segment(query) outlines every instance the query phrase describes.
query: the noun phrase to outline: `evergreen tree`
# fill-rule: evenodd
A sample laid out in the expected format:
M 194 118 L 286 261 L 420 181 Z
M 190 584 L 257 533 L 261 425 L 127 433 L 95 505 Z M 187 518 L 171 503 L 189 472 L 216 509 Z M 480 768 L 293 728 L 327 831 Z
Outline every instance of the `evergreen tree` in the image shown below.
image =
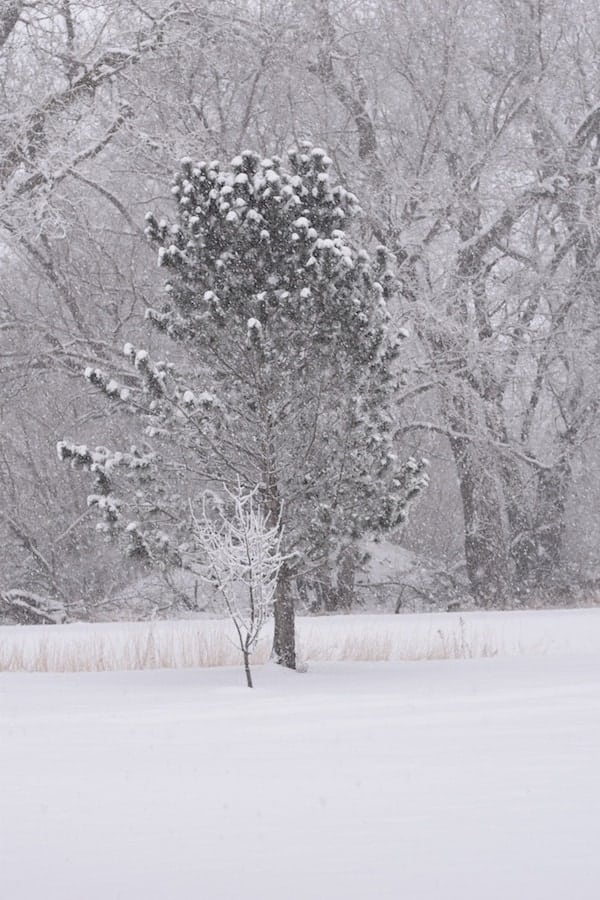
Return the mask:
M 148 310 L 148 321 L 173 340 L 169 361 L 154 362 L 145 350 L 126 345 L 124 352 L 137 374 L 135 387 L 125 386 L 99 369 L 87 369 L 87 378 L 112 398 L 141 415 L 153 449 L 123 454 L 61 442 L 58 454 L 96 474 L 98 492 L 90 499 L 103 512 L 106 528 L 125 530 L 136 553 L 164 564 L 183 564 L 195 551 L 188 504 L 204 486 L 259 486 L 260 498 L 272 521 L 283 523 L 283 552 L 288 560 L 280 572 L 275 613 L 274 655 L 281 664 L 295 668 L 294 614 L 290 583 L 296 574 L 331 557 L 335 550 L 365 533 L 386 531 L 404 521 L 409 504 L 427 481 L 422 462 L 399 463 L 393 447 L 393 405 L 400 373 L 400 334 L 394 333 L 387 306 L 395 285 L 384 248 L 377 249 L 375 262 L 351 243 L 347 230 L 359 211 L 355 196 L 333 181 L 325 151 L 304 145 L 289 153 L 289 170 L 276 158 L 262 160 L 250 151 L 236 157 L 228 168 L 184 159 L 171 189 L 177 208 L 173 224 L 147 215 L 147 233 L 168 276 L 162 307 Z M 114 483 L 119 472 L 146 478 L 145 488 L 119 497 Z M 180 467 L 179 487 L 169 476 Z

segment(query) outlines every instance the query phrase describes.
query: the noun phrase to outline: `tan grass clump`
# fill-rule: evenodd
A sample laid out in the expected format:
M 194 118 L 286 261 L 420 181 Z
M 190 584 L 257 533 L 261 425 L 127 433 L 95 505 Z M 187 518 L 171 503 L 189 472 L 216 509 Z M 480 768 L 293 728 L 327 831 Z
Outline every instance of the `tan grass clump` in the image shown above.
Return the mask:
M 192 622 L 130 623 L 106 628 L 90 625 L 88 633 L 83 626 L 54 626 L 50 628 L 8 628 L 4 634 L 0 631 L 0 671 L 17 672 L 88 672 L 232 666 L 241 665 L 241 655 L 231 633 L 230 622 L 205 620 Z M 338 620 L 332 625 L 325 619 L 303 620 L 298 627 L 298 656 L 304 662 L 369 661 L 410 661 L 479 658 L 496 655 L 501 649 L 494 634 L 468 627 L 462 618 L 449 623 L 448 628 L 411 632 L 402 627 L 401 619 L 362 626 L 356 617 L 348 617 L 348 621 Z M 270 657 L 271 634 L 266 633 L 260 640 L 252 657 L 252 665 L 264 664 Z

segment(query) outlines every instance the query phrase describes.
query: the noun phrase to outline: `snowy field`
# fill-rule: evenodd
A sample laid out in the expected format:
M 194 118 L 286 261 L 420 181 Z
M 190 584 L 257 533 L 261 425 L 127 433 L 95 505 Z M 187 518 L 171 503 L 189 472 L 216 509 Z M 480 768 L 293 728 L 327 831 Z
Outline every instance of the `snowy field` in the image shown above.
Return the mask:
M 567 612 L 477 614 L 458 617 L 367 617 L 301 622 L 333 642 L 339 656 L 357 646 L 360 629 L 412 629 L 412 647 L 418 633 L 436 635 L 440 618 L 463 645 L 465 658 L 428 658 L 415 662 L 310 662 L 306 674 L 291 673 L 270 665 L 255 667 L 256 690 L 245 688 L 240 667 L 109 672 L 0 674 L 0 895 L 8 900 L 337 900 L 564 900 L 596 900 L 600 895 L 600 617 L 597 610 Z M 33 647 L 30 629 L 7 629 L 22 632 Z M 397 646 L 395 631 L 384 649 Z

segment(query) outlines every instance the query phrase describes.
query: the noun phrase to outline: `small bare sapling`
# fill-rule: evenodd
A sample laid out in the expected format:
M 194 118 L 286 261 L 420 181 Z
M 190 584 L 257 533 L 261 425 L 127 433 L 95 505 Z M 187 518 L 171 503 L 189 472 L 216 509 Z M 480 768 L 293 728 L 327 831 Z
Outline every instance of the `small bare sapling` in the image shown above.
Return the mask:
M 202 516 L 199 520 L 192 511 L 192 523 L 198 557 L 195 569 L 199 577 L 214 586 L 222 598 L 235 629 L 243 659 L 248 687 L 253 686 L 250 664 L 250 657 L 265 622 L 273 612 L 279 574 L 285 559 L 281 551 L 281 521 L 271 521 L 257 497 L 258 486 L 251 490 L 246 490 L 240 484 L 234 492 L 224 486 L 224 503 L 216 505 L 210 503 L 210 495 L 203 495 Z

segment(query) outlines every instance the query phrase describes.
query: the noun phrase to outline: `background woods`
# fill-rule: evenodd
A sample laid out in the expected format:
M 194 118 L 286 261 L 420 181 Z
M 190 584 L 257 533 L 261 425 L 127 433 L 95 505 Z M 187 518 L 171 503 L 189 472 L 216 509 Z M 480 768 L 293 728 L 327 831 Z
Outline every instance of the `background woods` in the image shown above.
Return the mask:
M 42 595 L 95 616 L 105 600 L 141 578 L 143 562 L 120 559 L 112 545 L 97 539 L 86 501 L 89 486 L 56 461 L 54 447 L 65 436 L 91 444 L 133 444 L 143 436 L 118 404 L 107 405 L 80 375 L 87 365 L 113 372 L 125 382 L 133 377 L 120 347 L 141 335 L 158 354 L 165 347 L 160 333 L 148 338 L 142 322 L 146 308 L 156 306 L 164 278 L 143 235 L 145 212 L 170 215 L 172 174 L 181 157 L 228 160 L 248 148 L 269 158 L 306 139 L 327 150 L 335 179 L 359 197 L 363 212 L 352 239 L 371 250 L 385 244 L 400 287 L 388 304 L 395 327 L 407 329 L 393 414 L 393 438 L 398 457 L 429 455 L 431 484 L 399 540 L 467 589 L 480 604 L 513 602 L 534 592 L 561 594 L 598 576 L 598 516 L 598 181 L 600 109 L 596 71 L 600 36 L 600 16 L 594 3 L 565 4 L 559 0 L 472 0 L 442 4 L 407 0 L 195 3 L 25 0 L 3 4 L 0 10 L 0 412 L 0 533 L 5 550 L 0 565 L 0 590 Z M 336 555 L 309 588 L 331 609 L 351 595 L 360 553 Z

